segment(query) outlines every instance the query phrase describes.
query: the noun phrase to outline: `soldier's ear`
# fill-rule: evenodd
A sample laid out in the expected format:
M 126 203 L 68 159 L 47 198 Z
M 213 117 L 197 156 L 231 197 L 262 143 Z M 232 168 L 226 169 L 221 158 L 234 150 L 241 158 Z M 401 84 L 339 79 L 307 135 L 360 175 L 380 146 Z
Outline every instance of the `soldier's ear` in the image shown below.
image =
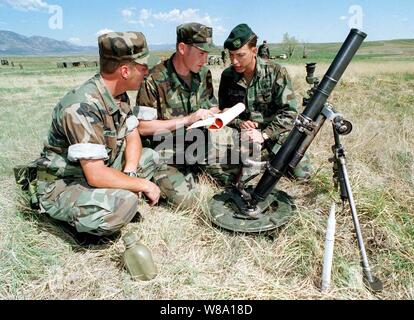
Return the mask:
M 119 71 L 122 78 L 122 79 L 127 80 L 129 78 L 130 74 L 130 70 L 128 66 L 129 65 L 121 65 Z
M 258 51 L 258 48 L 256 47 L 252 47 L 252 51 L 254 55 L 257 55 Z
M 177 46 L 177 51 L 182 55 L 184 55 L 186 47 L 186 44 L 182 42 L 180 42 Z

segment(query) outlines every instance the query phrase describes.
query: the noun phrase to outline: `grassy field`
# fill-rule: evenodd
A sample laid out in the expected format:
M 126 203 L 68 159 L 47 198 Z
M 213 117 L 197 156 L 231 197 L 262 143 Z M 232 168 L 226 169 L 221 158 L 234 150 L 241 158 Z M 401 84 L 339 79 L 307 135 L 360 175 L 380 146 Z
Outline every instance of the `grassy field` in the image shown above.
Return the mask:
M 396 61 L 400 60 L 407 61 L 413 61 L 414 55 L 414 40 L 371 41 L 365 41 L 354 58 L 354 61 Z M 335 56 L 341 45 L 341 43 L 325 43 L 323 44 L 311 43 L 306 45 L 306 52 L 307 58 L 303 59 L 303 44 L 298 44 L 291 59 L 291 62 L 299 62 L 305 60 L 307 62 L 314 60 L 319 61 L 330 62 Z M 270 46 L 271 56 L 279 55 L 286 52 L 281 44 L 274 44 Z
M 223 232 L 209 225 L 205 214 L 206 202 L 217 190 L 205 176 L 201 180 L 199 205 L 191 211 L 173 210 L 167 207 L 142 207 L 143 221 L 129 224 L 122 233 L 131 230 L 143 235 L 143 241 L 152 251 L 159 273 L 154 280 L 147 282 L 134 282 L 120 264 L 124 247 L 120 238 L 102 245 L 80 246 L 57 224 L 29 209 L 19 195 L 12 173 L 12 166 L 30 161 L 38 156 L 50 122 L 51 111 L 56 102 L 71 88 L 80 84 L 96 72 L 93 68 L 57 69 L 55 64 L 63 57 L 15 58 L 25 69 L 0 67 L 0 176 L 2 183 L 0 193 L 0 297 L 4 299 L 375 299 L 414 299 L 414 132 L 414 62 L 409 54 L 387 61 L 385 53 L 366 59 L 356 58 L 329 99 L 339 111 L 354 124 L 354 131 L 343 139 L 347 152 L 348 168 L 369 258 L 376 275 L 384 281 L 385 290 L 375 296 L 363 287 L 359 254 L 349 210 L 338 214 L 331 290 L 324 295 L 319 292 L 325 230 L 328 210 L 333 200 L 338 198 L 331 181 L 332 170 L 330 162 L 332 139 L 330 126 L 326 124 L 308 152 L 318 171 L 308 183 L 301 184 L 282 179 L 278 187 L 294 196 L 298 209 L 296 215 L 286 226 L 269 235 L 253 236 Z M 298 99 L 307 91 L 302 59 L 294 59 L 286 64 L 293 79 Z M 318 75 L 322 75 L 329 64 L 326 56 L 319 59 Z M 222 68 L 215 65 L 212 69 L 216 90 Z M 365 46 L 361 52 L 369 55 L 369 46 Z

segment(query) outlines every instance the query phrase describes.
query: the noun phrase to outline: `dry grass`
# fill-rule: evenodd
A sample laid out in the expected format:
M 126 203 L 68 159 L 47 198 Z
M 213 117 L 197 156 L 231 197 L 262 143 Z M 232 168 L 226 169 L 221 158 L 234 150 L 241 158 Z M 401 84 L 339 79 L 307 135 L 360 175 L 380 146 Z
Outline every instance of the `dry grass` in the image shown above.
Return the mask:
M 141 210 L 143 221 L 129 224 L 122 233 L 132 230 L 143 235 L 143 241 L 152 251 L 159 273 L 154 280 L 147 282 L 134 282 L 122 268 L 121 259 L 123 248 L 121 238 L 103 245 L 78 246 L 70 236 L 47 218 L 27 209 L 19 197 L 11 172 L 12 165 L 34 159 L 40 151 L 42 137 L 46 132 L 52 107 L 69 88 L 80 83 L 91 75 L 86 73 L 55 76 L 15 76 L 0 79 L 0 89 L 8 93 L 0 96 L 0 147 L 5 150 L 0 157 L 0 173 L 3 187 L 0 191 L 0 296 L 7 299 L 249 299 L 414 299 L 414 227 L 413 223 L 414 201 L 414 133 L 413 91 L 414 79 L 406 74 L 413 71 L 414 64 L 368 63 L 353 63 L 333 94 L 331 101 L 354 125 L 354 132 L 343 139 L 348 155 L 349 171 L 370 261 L 377 275 L 384 281 L 385 289 L 381 294 L 373 295 L 363 287 L 358 248 L 355 239 L 351 216 L 348 210 L 338 215 L 332 289 L 328 294 L 321 294 L 318 289 L 320 280 L 325 228 L 328 210 L 333 199 L 338 199 L 331 182 L 331 165 L 327 160 L 331 155 L 330 147 L 332 143 L 330 126 L 326 124 L 310 149 L 311 159 L 319 171 L 308 184 L 299 184 L 284 180 L 277 186 L 295 197 L 298 208 L 296 216 L 284 227 L 268 236 L 232 234 L 212 227 L 206 218 L 206 202 L 218 189 L 203 175 L 198 185 L 200 197 L 198 205 L 192 211 L 174 210 L 167 207 L 150 208 L 144 204 Z M 303 66 L 289 65 L 288 69 L 292 76 L 298 95 L 306 91 Z M 215 67 L 213 73 L 216 89 L 221 69 Z M 326 66 L 321 66 L 318 73 L 322 74 Z

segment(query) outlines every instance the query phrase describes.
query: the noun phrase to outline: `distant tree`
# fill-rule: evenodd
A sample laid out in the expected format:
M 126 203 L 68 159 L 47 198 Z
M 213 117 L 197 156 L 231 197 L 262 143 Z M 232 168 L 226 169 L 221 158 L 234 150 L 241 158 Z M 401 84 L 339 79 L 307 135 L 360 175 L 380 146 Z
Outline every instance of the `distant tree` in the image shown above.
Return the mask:
M 306 59 L 307 58 L 306 43 L 305 41 L 302 41 L 303 49 L 303 59 Z
M 284 49 L 288 55 L 288 58 L 291 58 L 294 53 L 295 49 L 299 42 L 294 36 L 290 36 L 287 32 L 283 35 L 283 39 L 282 44 L 284 48 Z

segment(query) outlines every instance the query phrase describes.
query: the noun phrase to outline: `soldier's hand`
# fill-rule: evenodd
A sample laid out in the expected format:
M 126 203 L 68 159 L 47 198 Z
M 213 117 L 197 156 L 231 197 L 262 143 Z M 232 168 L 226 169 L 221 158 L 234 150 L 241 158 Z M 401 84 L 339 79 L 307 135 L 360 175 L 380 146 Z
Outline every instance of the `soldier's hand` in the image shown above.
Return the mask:
M 147 184 L 145 190 L 143 190 L 143 192 L 150 201 L 150 203 L 148 203 L 152 206 L 156 204 L 159 200 L 160 196 L 160 192 L 161 194 L 159 187 L 155 184 L 149 181 L 147 181 Z
M 264 141 L 264 139 L 260 131 L 259 131 L 255 129 L 250 129 L 246 130 L 242 130 L 242 140 L 247 140 L 251 141 L 255 143 L 262 144 Z
M 211 110 L 205 109 L 200 109 L 188 116 L 188 119 L 187 124 L 190 125 L 197 121 L 202 120 L 203 120 L 214 115 L 214 114 Z
M 213 107 L 209 109 L 209 110 L 215 114 L 222 112 L 221 111 L 218 106 L 214 107 Z
M 240 129 L 248 130 L 250 129 L 254 129 L 258 128 L 258 123 L 257 123 L 249 120 L 247 121 L 242 121 L 240 124 Z

